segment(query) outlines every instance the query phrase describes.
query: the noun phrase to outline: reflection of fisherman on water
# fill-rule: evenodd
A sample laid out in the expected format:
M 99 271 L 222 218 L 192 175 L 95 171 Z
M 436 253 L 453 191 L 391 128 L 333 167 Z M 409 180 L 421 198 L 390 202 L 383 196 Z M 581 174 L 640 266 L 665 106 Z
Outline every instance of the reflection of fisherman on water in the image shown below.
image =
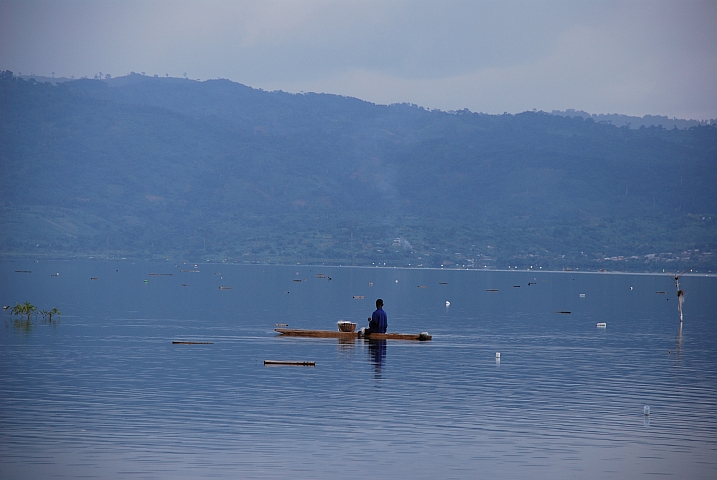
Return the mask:
M 382 367 L 385 361 L 386 355 L 386 340 L 368 340 L 368 346 L 369 356 L 374 367 L 376 378 L 380 377 Z
M 376 300 L 376 309 L 368 320 L 369 324 L 367 328 L 362 328 L 358 335 L 365 337 L 373 333 L 386 333 L 387 327 L 387 315 L 383 309 L 384 301 L 380 298 Z M 386 355 L 386 340 L 368 340 L 369 356 L 374 367 L 376 379 L 380 377 L 382 368 Z

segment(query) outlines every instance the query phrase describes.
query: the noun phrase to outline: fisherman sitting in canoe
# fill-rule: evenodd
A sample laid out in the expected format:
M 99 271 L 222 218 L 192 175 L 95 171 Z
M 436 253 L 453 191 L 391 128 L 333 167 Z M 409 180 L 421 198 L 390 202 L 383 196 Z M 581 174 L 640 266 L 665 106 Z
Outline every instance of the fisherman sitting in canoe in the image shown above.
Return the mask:
M 365 335 L 369 335 L 372 333 L 386 333 L 387 327 L 387 316 L 383 308 L 383 300 L 380 298 L 376 300 L 376 309 L 373 313 L 371 318 L 368 319 L 369 323 L 368 328 L 364 329 L 363 334 Z

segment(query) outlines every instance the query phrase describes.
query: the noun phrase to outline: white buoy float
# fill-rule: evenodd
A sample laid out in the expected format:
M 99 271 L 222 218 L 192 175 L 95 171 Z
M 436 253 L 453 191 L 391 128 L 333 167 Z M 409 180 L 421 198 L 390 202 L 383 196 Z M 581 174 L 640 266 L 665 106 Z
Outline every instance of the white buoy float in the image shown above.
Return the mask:
M 496 359 L 500 359 L 501 354 L 499 353 L 501 352 L 496 352 Z
M 602 322 L 601 323 L 597 323 L 597 327 L 600 328 L 606 328 L 606 323 Z
M 445 301 L 446 307 L 450 306 L 450 301 L 446 301 L 446 303 Z
M 650 414 L 650 407 L 648 406 L 644 406 L 644 410 L 643 408 L 644 414 L 645 416 L 649 416 Z

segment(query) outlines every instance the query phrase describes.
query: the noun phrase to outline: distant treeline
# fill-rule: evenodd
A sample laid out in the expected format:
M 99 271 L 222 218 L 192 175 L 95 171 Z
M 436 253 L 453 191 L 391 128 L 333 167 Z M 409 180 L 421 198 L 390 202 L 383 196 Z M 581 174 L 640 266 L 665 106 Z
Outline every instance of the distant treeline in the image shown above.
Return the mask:
M 21 79 L 5 71 L 0 77 L 0 158 L 5 186 L 0 191 L 0 252 L 4 255 L 155 257 L 256 262 L 490 268 L 569 268 L 646 271 L 683 269 L 698 263 L 703 270 L 717 268 L 717 126 L 623 128 L 594 119 L 536 112 L 508 115 L 431 111 L 409 104 L 379 105 L 337 95 L 266 92 L 225 80 L 198 81 L 138 75 L 48 83 Z
M 668 129 L 687 129 L 692 127 L 713 125 L 717 124 L 717 119 L 703 120 L 691 120 L 674 118 L 658 115 L 645 115 L 641 117 L 616 114 L 592 114 L 582 111 L 578 111 L 571 109 L 564 111 L 553 110 L 551 114 L 556 115 L 571 117 L 577 116 L 585 119 L 589 118 L 597 122 L 601 122 L 611 124 L 620 127 L 626 127 L 636 129 L 641 128 L 656 127 Z

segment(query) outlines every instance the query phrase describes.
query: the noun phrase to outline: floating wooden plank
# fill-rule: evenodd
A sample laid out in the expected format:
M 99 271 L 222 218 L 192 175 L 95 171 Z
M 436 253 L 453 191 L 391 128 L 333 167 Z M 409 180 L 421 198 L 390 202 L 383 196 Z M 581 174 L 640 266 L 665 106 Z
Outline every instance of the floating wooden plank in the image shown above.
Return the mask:
M 16 270 L 15 273 L 31 273 L 31 271 L 29 270 Z
M 437 282 L 441 285 L 445 285 L 449 283 L 448 282 Z
M 668 292 L 664 291 L 657 291 L 656 294 L 668 294 Z
M 219 289 L 222 290 L 231 290 L 232 287 L 230 286 L 220 286 Z
M 490 292 L 497 292 L 500 290 L 496 289 L 488 289 L 485 291 Z
M 351 298 L 356 299 L 365 299 L 365 296 L 363 295 L 355 295 Z
M 214 344 L 214 342 L 191 341 L 172 341 L 172 344 L 192 345 L 207 344 Z
M 424 341 L 428 341 L 432 340 L 432 336 L 426 333 L 416 334 L 410 334 L 388 333 L 380 334 L 382 333 L 373 333 L 368 336 L 364 337 L 371 340 L 409 340 Z
M 425 285 L 418 285 L 418 288 L 427 288 L 427 286 Z
M 272 360 L 264 360 L 264 365 L 273 365 L 296 366 L 315 366 L 315 361 L 294 361 Z
M 98 280 L 98 277 L 91 277 L 91 280 Z
M 288 329 L 284 328 L 275 328 L 275 331 L 285 336 L 291 336 L 319 338 L 359 339 L 359 332 L 346 332 L 336 331 L 314 330 Z M 392 340 L 412 340 L 423 341 L 432 340 L 432 336 L 427 334 L 423 334 L 377 333 L 373 333 L 368 336 L 362 337 L 367 339 Z
M 149 273 L 149 276 L 171 276 L 174 274 L 168 273 Z
M 571 314 L 571 312 L 569 311 L 557 311 L 554 313 L 563 314 Z

